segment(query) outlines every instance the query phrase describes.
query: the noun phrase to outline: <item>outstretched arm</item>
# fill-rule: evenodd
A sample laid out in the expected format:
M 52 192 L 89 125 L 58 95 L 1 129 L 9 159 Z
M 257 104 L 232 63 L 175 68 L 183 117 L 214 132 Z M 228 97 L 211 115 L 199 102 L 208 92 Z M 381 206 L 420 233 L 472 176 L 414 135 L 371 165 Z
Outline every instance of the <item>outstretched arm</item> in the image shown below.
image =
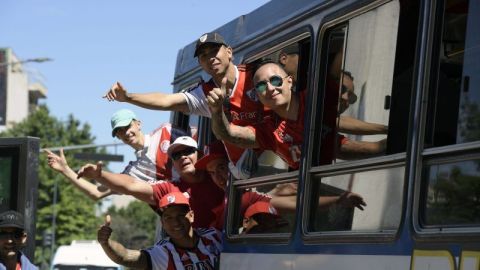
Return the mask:
M 346 208 L 352 208 L 356 207 L 361 210 L 364 210 L 364 207 L 368 205 L 366 203 L 363 198 L 363 197 L 358 194 L 351 192 L 347 191 L 338 196 L 320 196 L 319 199 L 319 207 L 323 209 L 327 209 L 329 207 L 333 205 L 339 205 Z
M 367 122 L 348 116 L 340 116 L 339 121 L 339 132 L 358 135 L 367 135 L 384 134 L 388 134 L 388 126 L 380 124 L 373 123 Z
M 243 148 L 257 148 L 258 144 L 256 141 L 255 133 L 251 128 L 231 124 L 223 112 L 223 103 L 225 99 L 226 87 L 226 78 L 224 78 L 221 84 L 221 88 L 215 88 L 211 90 L 207 96 L 207 99 L 211 113 L 212 129 L 216 137 L 221 140 L 225 141 Z
M 341 159 L 350 160 L 355 159 L 359 159 L 372 157 L 379 156 L 384 154 L 386 150 L 386 145 L 387 139 L 384 139 L 376 142 L 360 141 L 348 140 L 340 146 L 340 150 L 338 156 Z
M 102 169 L 102 163 L 98 161 L 97 165 L 91 164 L 84 165 L 78 172 L 78 177 L 84 177 L 90 179 L 94 179 L 110 188 L 110 189 L 123 194 L 131 195 L 138 199 L 143 201 L 153 206 L 155 203 L 152 186 L 146 182 L 136 179 L 131 176 L 124 174 L 120 174 L 108 172 Z
M 188 113 L 189 109 L 184 96 L 180 93 L 167 94 L 158 92 L 146 93 L 129 93 L 119 82 L 115 82 L 112 86 L 106 93 L 103 97 L 110 101 L 127 102 L 134 105 L 148 109 L 157 110 L 178 111 Z
M 96 185 L 82 178 L 78 179 L 78 175 L 70 168 L 67 162 L 64 154 L 63 149 L 60 149 L 60 155 L 55 154 L 49 150 L 45 150 L 47 155 L 48 165 L 54 170 L 62 174 L 74 185 L 81 191 L 94 201 L 96 201 L 112 194 L 113 192 L 109 189 L 103 191 L 99 191 Z
M 111 222 L 111 218 L 110 215 L 106 215 L 105 220 L 105 224 L 100 227 L 97 233 L 97 238 L 104 251 L 109 258 L 116 263 L 124 266 L 129 268 L 144 269 L 148 269 L 148 258 L 144 253 L 139 250 L 133 250 L 125 248 L 123 245 L 108 238 L 110 238 L 112 231 L 110 226 Z

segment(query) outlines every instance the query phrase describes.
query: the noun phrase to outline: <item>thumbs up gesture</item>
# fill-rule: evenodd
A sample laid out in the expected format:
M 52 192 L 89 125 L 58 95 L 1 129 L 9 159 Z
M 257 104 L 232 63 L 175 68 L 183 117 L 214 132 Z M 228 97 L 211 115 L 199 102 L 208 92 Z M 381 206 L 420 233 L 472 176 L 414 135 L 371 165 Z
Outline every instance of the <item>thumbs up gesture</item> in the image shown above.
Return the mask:
M 212 113 L 217 113 L 222 112 L 222 106 L 225 98 L 228 98 L 227 89 L 227 77 L 224 77 L 221 82 L 220 88 L 214 88 L 208 93 L 207 97 L 207 101 L 209 106 Z
M 107 244 L 112 232 L 112 230 L 110 226 L 111 222 L 111 218 L 110 215 L 107 214 L 105 217 L 105 222 L 98 230 L 97 235 L 97 239 L 100 244 Z

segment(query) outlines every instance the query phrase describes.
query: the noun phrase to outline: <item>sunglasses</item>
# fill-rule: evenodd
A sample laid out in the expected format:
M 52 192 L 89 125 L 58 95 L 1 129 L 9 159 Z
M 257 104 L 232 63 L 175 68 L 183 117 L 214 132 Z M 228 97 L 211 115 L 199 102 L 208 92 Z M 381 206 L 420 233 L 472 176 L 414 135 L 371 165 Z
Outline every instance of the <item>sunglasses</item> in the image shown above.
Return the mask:
M 284 79 L 288 77 L 288 76 L 284 78 L 278 75 L 273 75 L 267 80 L 269 81 L 262 81 L 257 83 L 254 87 L 258 94 L 259 93 L 263 93 L 267 88 L 267 83 L 269 83 L 273 86 L 275 87 L 279 87 L 282 86 L 283 82 Z
M 183 156 L 187 156 L 192 154 L 197 151 L 196 150 L 195 148 L 189 147 L 171 154 L 171 159 L 175 161 L 179 159 Z
M 0 238 L 3 239 L 13 238 L 17 239 L 21 239 L 24 235 L 24 231 L 22 230 L 16 230 L 12 232 L 10 232 L 0 231 Z
M 349 89 L 344 85 L 342 85 L 341 90 L 341 95 L 345 95 L 343 94 L 348 93 L 348 103 L 350 104 L 354 104 L 357 100 L 358 97 L 357 96 L 354 92 L 354 91 Z

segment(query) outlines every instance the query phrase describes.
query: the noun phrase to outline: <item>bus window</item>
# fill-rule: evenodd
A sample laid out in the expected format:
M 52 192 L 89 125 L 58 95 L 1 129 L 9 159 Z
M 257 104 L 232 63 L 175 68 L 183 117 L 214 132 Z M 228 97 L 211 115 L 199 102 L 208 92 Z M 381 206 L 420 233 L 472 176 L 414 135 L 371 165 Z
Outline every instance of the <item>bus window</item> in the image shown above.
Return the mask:
M 463 227 L 467 228 L 480 226 L 478 199 L 480 192 L 480 160 L 478 156 L 480 135 L 480 74 L 480 31 L 478 27 L 480 20 L 479 16 L 469 16 L 480 12 L 480 6 L 477 1 L 461 0 L 446 0 L 439 3 L 438 18 L 442 18 L 435 30 L 435 41 L 432 54 L 435 60 L 432 64 L 430 75 L 431 81 L 428 96 L 427 120 L 425 126 L 425 150 L 422 154 L 424 163 L 418 222 L 425 229 L 445 229 Z M 451 147 L 439 147 L 448 145 Z
M 363 172 L 346 174 L 324 177 L 316 175 L 314 179 L 313 197 L 310 206 L 309 231 L 348 231 L 379 232 L 398 229 L 401 217 L 402 206 L 404 167 L 396 167 L 394 168 Z M 358 197 L 362 198 L 366 205 L 358 204 Z
M 294 220 L 296 208 L 297 185 L 297 181 L 286 182 L 271 184 L 259 184 L 247 187 L 236 188 L 234 202 L 234 211 L 233 220 L 230 225 L 230 232 L 234 235 L 268 234 L 291 233 L 293 229 Z
M 423 194 L 425 194 L 421 217 L 421 221 L 424 226 L 448 226 L 452 227 L 465 226 L 480 226 L 480 210 L 478 200 L 480 189 L 480 158 L 474 160 L 453 162 L 442 164 L 434 164 L 426 167 L 424 176 L 427 183 Z
M 476 141 L 480 140 L 480 126 L 478 120 L 480 116 L 480 68 L 479 64 L 480 54 L 480 31 L 478 27 L 480 20 L 477 16 L 468 16 L 469 12 L 479 11 L 478 2 L 466 0 L 445 0 L 443 7 L 443 21 L 436 31 L 437 35 L 433 54 L 436 60 L 432 65 L 432 74 L 426 130 L 425 143 L 426 148 Z
M 258 65 L 263 62 L 268 61 L 276 63 L 282 68 L 292 81 L 292 99 L 297 97 L 301 105 L 298 111 L 297 119 L 293 120 L 291 119 L 287 120 L 277 112 L 273 112 L 273 117 L 267 118 L 268 123 L 260 125 L 256 130 L 256 139 L 260 146 L 260 153 L 258 157 L 258 169 L 254 177 L 276 174 L 292 170 L 298 169 L 303 141 L 304 113 L 305 104 L 303 96 L 307 93 L 306 85 L 308 74 L 310 43 L 310 39 L 303 39 L 303 40 L 288 44 L 254 61 L 250 64 L 255 70 Z M 260 99 L 268 108 L 268 104 L 264 100 L 268 101 L 270 93 L 266 92 Z
M 314 165 L 324 165 L 349 160 L 354 160 L 385 155 L 387 151 L 387 137 L 390 114 L 390 104 L 392 93 L 393 76 L 399 12 L 399 5 L 397 1 L 393 1 L 353 18 L 348 21 L 332 27 L 326 31 L 325 38 L 323 43 L 326 51 L 326 70 L 325 77 L 319 85 L 324 85 L 324 100 L 316 107 L 323 110 L 321 137 L 321 150 L 317 151 L 318 159 L 314 161 Z

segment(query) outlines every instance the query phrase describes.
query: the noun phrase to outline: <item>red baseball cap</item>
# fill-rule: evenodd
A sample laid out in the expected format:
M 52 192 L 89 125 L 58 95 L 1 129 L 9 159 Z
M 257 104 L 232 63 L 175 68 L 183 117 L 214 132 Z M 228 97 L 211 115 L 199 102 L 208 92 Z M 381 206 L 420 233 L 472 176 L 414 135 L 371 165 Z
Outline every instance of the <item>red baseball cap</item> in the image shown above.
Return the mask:
M 166 208 L 173 205 L 185 205 L 190 207 L 189 200 L 189 195 L 184 193 L 178 192 L 171 192 L 162 197 L 160 201 L 159 206 L 162 211 Z
M 277 210 L 268 202 L 263 201 L 259 201 L 254 203 L 248 207 L 244 214 L 244 218 L 249 218 L 256 214 L 260 213 L 264 213 L 273 215 L 277 217 L 281 217 L 278 214 Z
M 195 168 L 205 170 L 208 163 L 216 159 L 223 158 L 228 159 L 228 157 L 223 144 L 220 140 L 217 140 L 204 147 L 204 156 L 198 160 L 197 161 L 195 165 Z

